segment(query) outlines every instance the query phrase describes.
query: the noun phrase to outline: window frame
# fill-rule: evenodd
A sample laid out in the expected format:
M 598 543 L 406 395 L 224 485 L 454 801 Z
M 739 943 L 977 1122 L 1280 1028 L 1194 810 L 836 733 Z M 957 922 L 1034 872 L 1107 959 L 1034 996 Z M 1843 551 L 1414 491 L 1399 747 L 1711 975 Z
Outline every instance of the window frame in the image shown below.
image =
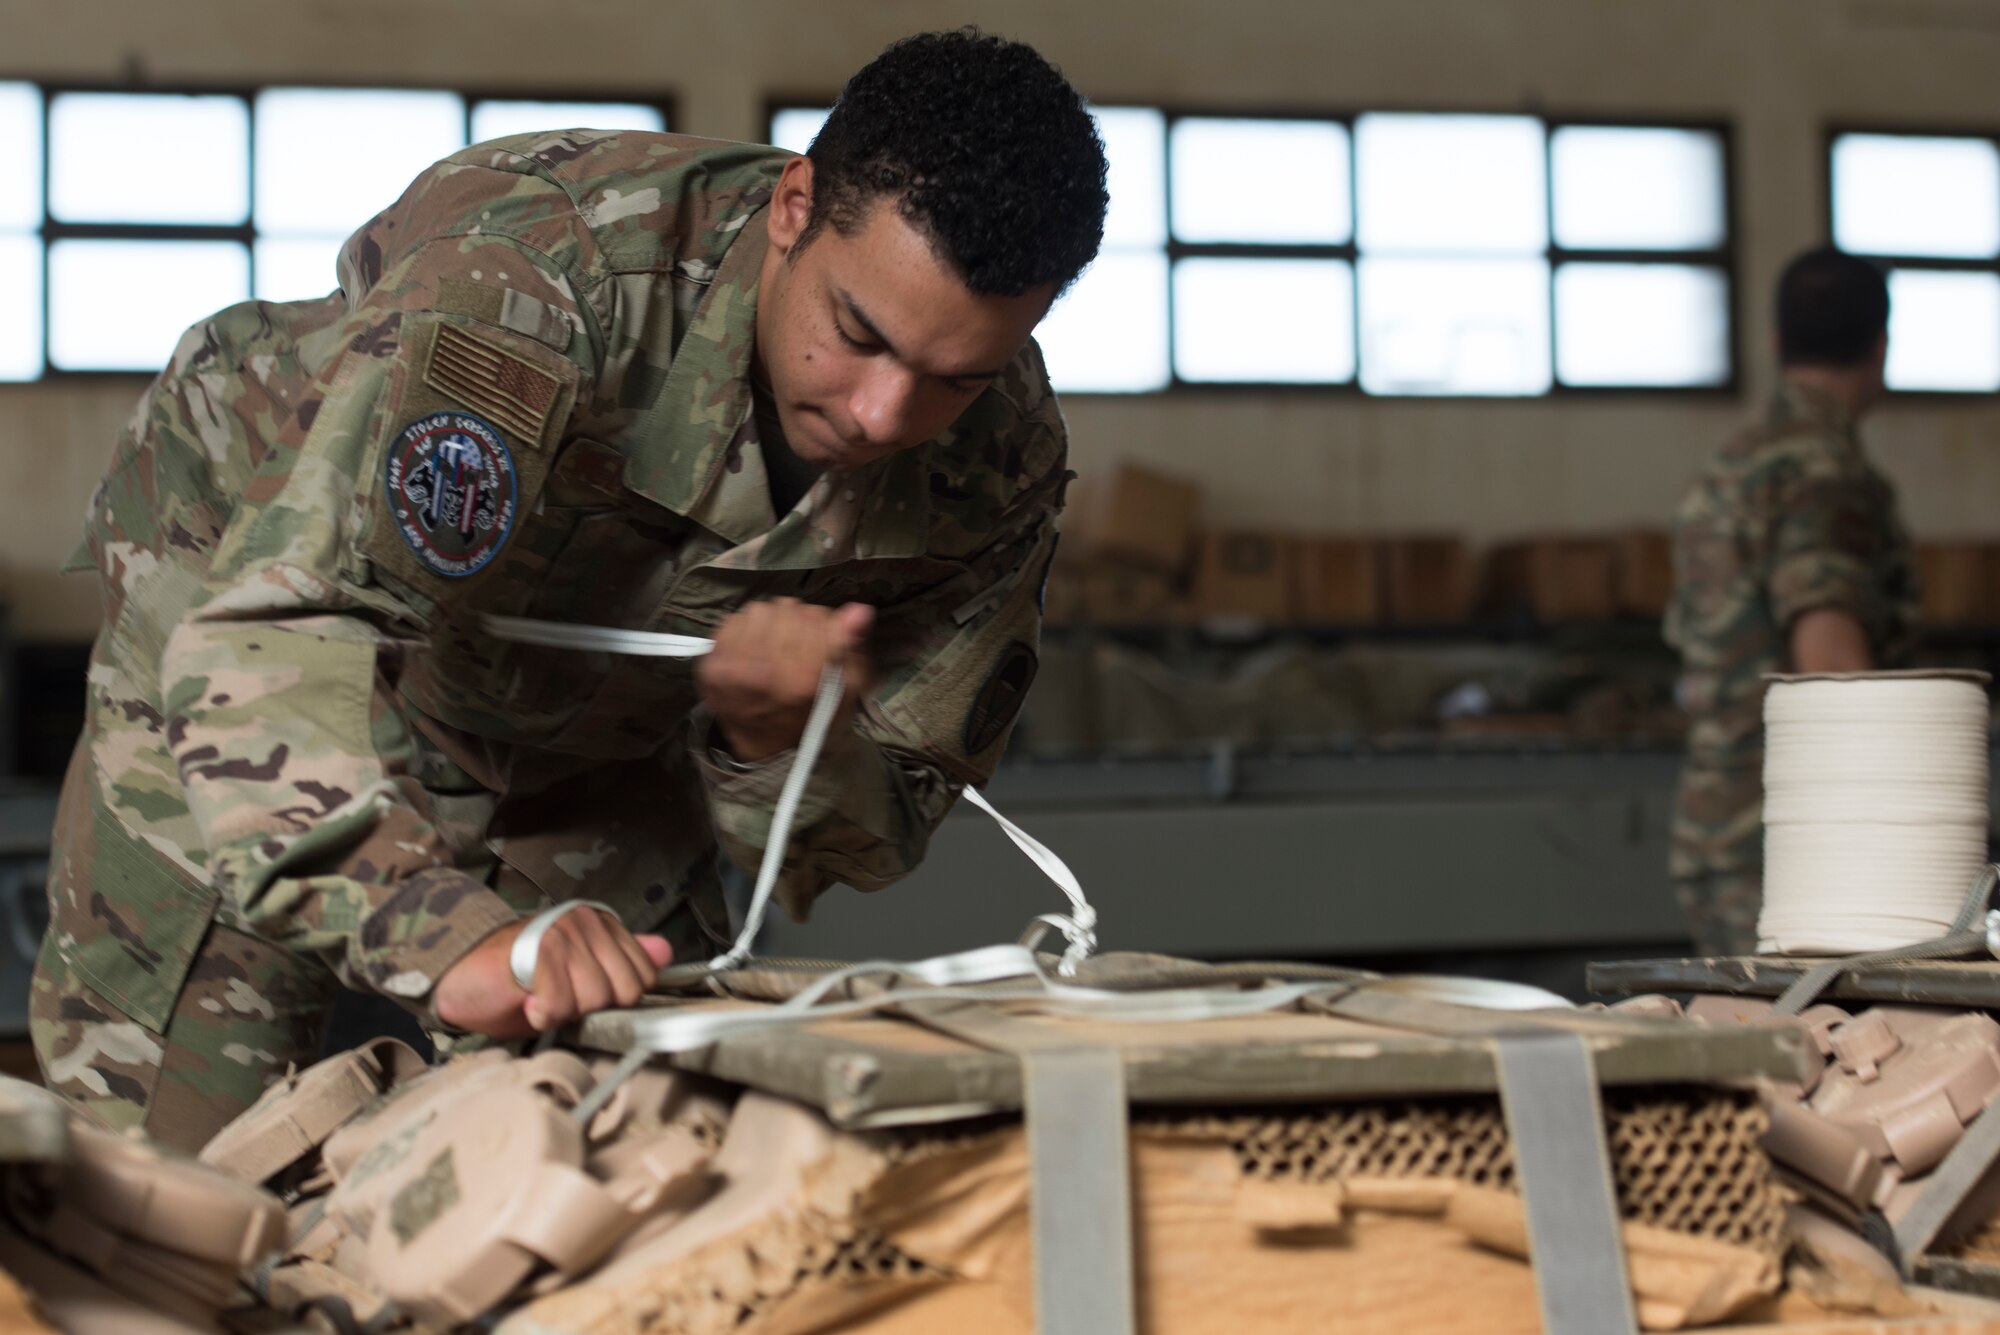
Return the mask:
M 1139 391 L 1064 390 L 1062 397 L 1120 400 L 1207 395 L 1295 395 L 1347 397 L 1384 404 L 1535 404 L 1555 398 L 1618 400 L 1660 397 L 1703 400 L 1736 399 L 1744 391 L 1742 307 L 1739 258 L 1741 243 L 1734 122 L 1725 117 L 1610 114 L 1514 108 L 1375 105 L 1359 109 L 1304 108 L 1273 105 L 1246 108 L 1197 103 L 1168 104 L 1106 98 L 1104 105 L 1155 110 L 1163 116 L 1166 139 L 1162 180 L 1165 193 L 1169 380 L 1159 389 Z M 1545 207 L 1550 237 L 1540 256 L 1550 266 L 1547 287 L 1551 383 L 1545 392 L 1527 395 L 1463 394 L 1370 394 L 1360 386 L 1361 338 L 1358 226 L 1351 228 L 1348 242 L 1337 244 L 1196 243 L 1179 241 L 1173 231 L 1171 135 L 1178 119 L 1315 121 L 1342 125 L 1349 138 L 1348 170 L 1350 207 L 1358 207 L 1355 123 L 1368 114 L 1530 116 L 1544 126 Z M 1354 282 L 1353 328 L 1356 372 L 1347 380 L 1335 383 L 1284 381 L 1199 381 L 1182 379 L 1173 358 L 1175 305 L 1173 275 L 1179 260 L 1191 258 L 1339 260 L 1349 265 Z M 1572 262 L 1654 264 L 1709 267 L 1721 271 L 1727 286 L 1728 376 L 1715 384 L 1690 386 L 1570 385 L 1561 382 L 1556 364 L 1555 274 L 1562 264 Z M 1701 250 L 1601 250 L 1560 248 L 1554 237 L 1553 141 L 1556 130 L 1573 127 L 1679 130 L 1715 134 L 1721 151 L 1724 237 L 1721 247 Z M 781 110 L 831 107 L 832 96 L 770 95 L 764 100 L 763 133 Z
M 1818 165 L 1821 183 L 1823 238 L 1827 245 L 1836 245 L 1833 156 L 1838 139 L 1848 135 L 1917 138 L 1950 138 L 1986 140 L 2000 152 L 2000 126 L 1984 127 L 1957 124 L 1941 125 L 1927 122 L 1831 121 L 1823 125 L 1823 143 Z M 1899 269 L 2000 275 L 2000 254 L 1988 259 L 1884 255 L 1871 252 L 1852 252 L 1884 269 L 1885 275 Z M 2000 398 L 2000 390 L 1944 390 L 1891 388 L 1884 384 L 1886 400 L 1900 404 L 1938 404 L 1989 405 Z
M 51 384 L 146 380 L 158 374 L 157 370 L 64 369 L 53 365 L 49 335 L 54 307 L 48 268 L 54 243 L 59 240 L 216 241 L 239 243 L 246 247 L 253 300 L 256 276 L 256 97 L 268 89 L 372 90 L 449 93 L 461 97 L 469 145 L 473 107 L 481 101 L 626 102 L 658 108 L 671 132 L 676 123 L 676 100 L 671 90 L 595 89 L 584 91 L 566 87 L 419 84 L 380 80 L 272 79 L 251 83 L 193 81 L 156 84 L 124 81 L 48 80 L 0 74 L 0 82 L 27 84 L 39 93 L 42 109 L 41 226 L 32 233 L 41 241 L 42 290 L 41 295 L 42 371 L 32 379 L 0 382 L 0 393 Z M 249 139 L 245 172 L 250 206 L 243 224 L 113 223 L 72 223 L 55 220 L 50 204 L 50 187 L 55 167 L 49 147 L 52 106 L 58 96 L 70 93 L 241 97 L 246 103 Z

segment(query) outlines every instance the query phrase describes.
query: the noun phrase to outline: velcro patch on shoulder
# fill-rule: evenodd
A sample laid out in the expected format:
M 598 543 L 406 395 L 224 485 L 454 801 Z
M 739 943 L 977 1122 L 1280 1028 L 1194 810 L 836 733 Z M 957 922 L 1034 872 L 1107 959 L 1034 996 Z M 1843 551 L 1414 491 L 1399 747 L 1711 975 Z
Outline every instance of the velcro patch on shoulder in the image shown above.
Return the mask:
M 1009 643 L 973 700 L 965 721 L 963 743 L 967 757 L 977 757 L 998 742 L 1018 714 L 1037 673 L 1038 659 L 1034 650 L 1026 643 L 1017 640 Z
M 422 378 L 432 389 L 499 426 L 510 430 L 522 441 L 536 446 L 543 442 L 545 427 L 561 393 L 562 381 L 529 360 L 457 326 L 447 323 L 439 327 Z

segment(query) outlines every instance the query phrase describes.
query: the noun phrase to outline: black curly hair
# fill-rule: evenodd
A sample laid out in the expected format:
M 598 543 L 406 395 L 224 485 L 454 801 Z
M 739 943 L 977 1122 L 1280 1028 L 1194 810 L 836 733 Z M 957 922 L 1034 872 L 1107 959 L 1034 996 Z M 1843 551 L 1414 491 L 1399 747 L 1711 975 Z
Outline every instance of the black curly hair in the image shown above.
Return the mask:
M 976 294 L 1014 296 L 1047 284 L 1063 291 L 1094 258 L 1102 237 L 1107 201 L 1104 148 L 1082 98 L 1034 48 L 968 28 L 898 40 L 850 79 L 807 152 L 815 172 L 810 220 L 792 251 L 797 255 L 828 225 L 850 236 L 879 199 L 893 197 L 900 215 L 924 233 Z

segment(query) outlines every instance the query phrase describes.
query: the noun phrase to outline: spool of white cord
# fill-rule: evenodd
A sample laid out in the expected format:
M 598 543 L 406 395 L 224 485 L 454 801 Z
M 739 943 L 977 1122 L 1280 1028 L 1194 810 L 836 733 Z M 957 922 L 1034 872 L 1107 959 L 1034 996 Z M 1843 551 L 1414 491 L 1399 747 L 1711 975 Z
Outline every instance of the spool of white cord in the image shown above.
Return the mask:
M 1986 862 L 1989 776 L 1987 676 L 1983 673 L 1929 671 L 1775 677 L 1764 700 L 1764 900 L 1759 922 L 1760 952 L 1788 954 L 1851 954 L 1893 948 L 1936 937 L 1949 928 L 1977 871 Z

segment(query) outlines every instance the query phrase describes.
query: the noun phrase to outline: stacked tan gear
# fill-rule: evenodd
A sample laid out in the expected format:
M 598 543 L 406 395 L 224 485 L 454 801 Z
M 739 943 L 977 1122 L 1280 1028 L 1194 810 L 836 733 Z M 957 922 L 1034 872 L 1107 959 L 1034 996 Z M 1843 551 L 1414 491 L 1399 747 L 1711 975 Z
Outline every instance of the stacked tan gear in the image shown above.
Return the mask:
M 1987 1015 L 1914 1007 L 1878 1007 L 1853 1015 L 1831 1004 L 1816 1005 L 1797 1016 L 1774 1015 L 1769 1002 L 1712 996 L 1695 998 L 1688 1006 L 1689 1015 L 1708 1022 L 1796 1026 L 1809 1036 L 1818 1060 L 1802 1082 L 1769 1086 L 1773 1124 L 1766 1144 L 1775 1158 L 1795 1173 L 1815 1204 L 1857 1226 L 1869 1211 L 1877 1212 L 1892 1226 L 1902 1222 L 1921 1199 L 1930 1175 L 1962 1140 L 1969 1125 L 2000 1096 L 2000 1025 Z M 1923 1244 L 1927 1247 L 1948 1247 L 1990 1215 L 1992 1201 L 1979 1194 L 1968 1197 Z
M 199 1164 L 85 1123 L 44 1092 L 17 1081 L 0 1078 L 0 1125 L 16 1128 L 0 1139 L 0 1211 L 0 1268 L 22 1281 L 58 1329 L 97 1335 L 174 1335 L 217 1331 L 224 1311 L 248 1302 L 239 1277 L 285 1241 L 285 1212 L 274 1196 Z
M 205 1151 L 283 1188 L 291 1200 L 291 1244 L 257 1281 L 277 1317 L 324 1332 L 445 1330 L 479 1320 L 512 1335 L 754 1335 L 1116 1332 L 1503 1331 L 1652 1329 L 1826 1316 L 1826 1297 L 1860 1313 L 1927 1311 L 1892 1278 L 1869 1292 L 1826 1284 L 1788 1259 L 1787 1194 L 1758 1143 L 1765 1119 L 1749 1081 L 1802 1078 L 1818 1065 L 1796 1028 L 1712 1029 L 1648 1014 L 1479 1010 L 1449 1000 L 1550 1002 L 1452 981 L 1393 980 L 1300 966 L 1210 966 L 1115 954 L 1089 960 L 1064 984 L 958 983 L 767 964 L 716 974 L 683 968 L 686 994 L 589 1021 L 579 1039 L 622 1058 L 477 1052 L 425 1073 L 389 1043 L 319 1066 L 276 1088 Z M 1608 1322 L 1548 1320 L 1548 1291 L 1575 1295 L 1578 1261 L 1609 1256 L 1618 1307 Z M 1605 1207 L 1599 1245 L 1547 1241 L 1572 1179 Z M 1980 1327 L 1955 1321 L 1906 1326 L 1872 1319 L 1806 1329 L 1960 1335 Z M 1550 1173 L 1553 1153 L 1592 1171 Z M 691 1023 L 699 1041 L 674 1041 L 668 1031 Z
M 1944 933 L 1906 946 L 1826 959 L 1759 958 L 1643 961 L 1591 966 L 1588 983 L 1596 991 L 1689 990 L 1704 994 L 1692 1007 L 1708 1019 L 1795 1028 L 1809 1037 L 1825 1069 L 1792 1088 L 1773 1091 L 1776 1124 L 1768 1147 L 1796 1173 L 1818 1207 L 1860 1223 L 1883 1258 L 1905 1279 L 2000 1298 L 2000 1248 L 1993 1245 L 2000 1206 L 2000 1029 L 1990 1013 L 2000 1007 L 2000 911 L 1993 904 L 2000 864 L 1982 869 Z M 1854 1016 L 1835 1005 L 1813 1004 L 1820 998 L 1894 1002 Z
M 404 1323 L 440 1330 L 472 1320 L 511 1298 L 567 1283 L 680 1215 L 706 1188 L 705 1167 L 719 1140 L 727 1106 L 697 1088 L 698 1081 L 661 1070 L 642 1071 L 584 1107 L 609 1063 L 554 1049 L 526 1059 L 492 1048 L 426 1071 L 403 1046 L 387 1039 L 358 1054 L 333 1059 L 274 1089 L 205 1148 L 204 1159 L 285 1188 L 294 1201 L 285 1258 L 259 1279 L 264 1298 L 291 1316 Z M 300 1149 L 302 1127 L 316 1138 Z

